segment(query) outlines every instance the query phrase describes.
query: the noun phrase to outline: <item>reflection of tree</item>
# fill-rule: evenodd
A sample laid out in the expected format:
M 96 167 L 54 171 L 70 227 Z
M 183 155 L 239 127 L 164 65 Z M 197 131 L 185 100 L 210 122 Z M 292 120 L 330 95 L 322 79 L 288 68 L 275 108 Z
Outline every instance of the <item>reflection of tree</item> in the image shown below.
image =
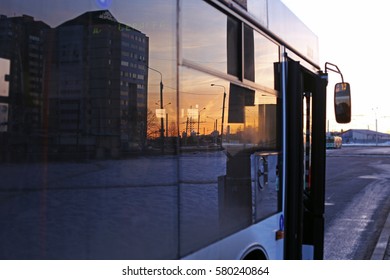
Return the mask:
M 159 137 L 160 135 L 160 127 L 159 120 L 154 112 L 150 110 L 148 110 L 147 117 L 147 139 L 154 139 Z

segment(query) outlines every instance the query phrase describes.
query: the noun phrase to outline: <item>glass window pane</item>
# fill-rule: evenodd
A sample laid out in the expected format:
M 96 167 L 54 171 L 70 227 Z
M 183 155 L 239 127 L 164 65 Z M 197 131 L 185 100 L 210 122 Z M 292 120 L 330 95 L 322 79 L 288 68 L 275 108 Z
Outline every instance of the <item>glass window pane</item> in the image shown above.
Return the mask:
M 214 69 L 224 73 L 228 73 L 228 64 L 230 63 L 236 66 L 238 57 L 237 48 L 238 39 L 237 31 L 238 26 L 237 22 L 229 18 L 224 14 L 213 8 L 203 1 L 182 1 L 182 36 L 183 58 L 190 60 L 200 65 Z M 226 34 L 228 29 L 230 35 Z M 230 53 L 228 62 L 228 53 Z M 233 69 L 237 67 L 229 67 Z M 230 73 L 234 75 L 235 73 Z M 229 37 L 230 39 L 228 44 Z
M 180 117 L 179 121 L 181 138 L 180 147 L 181 151 L 180 164 L 180 195 L 181 205 L 180 209 L 181 217 L 181 254 L 185 255 L 217 240 L 222 234 L 222 224 L 220 220 L 220 179 L 226 175 L 226 155 L 221 148 L 220 137 L 224 87 L 228 87 L 228 83 L 220 83 L 218 87 L 210 85 L 217 80 L 209 75 L 183 67 L 180 71 Z
M 255 55 L 255 82 L 261 85 L 269 88 L 274 89 L 274 63 L 279 62 L 279 50 L 278 46 L 268 39 L 259 33 L 255 31 L 254 33 Z
M 64 0 L 2 0 L 0 5 L 0 72 L 7 80 L 0 82 L 0 173 L 1 180 L 0 201 L 0 218 L 2 222 L 0 259 L 153 259 L 176 258 L 178 254 L 178 177 L 176 149 L 177 134 L 176 61 L 176 0 L 88 1 Z
M 277 97 L 271 94 L 238 86 L 210 75 L 181 66 L 180 71 L 180 145 L 181 157 L 180 161 L 181 241 L 181 254 L 185 254 L 201 248 L 227 235 L 251 225 L 255 221 L 263 219 L 280 210 L 280 194 L 277 183 L 280 142 L 280 103 Z M 270 153 L 275 152 L 269 159 L 270 163 L 269 169 L 274 171 L 267 180 L 270 185 L 262 191 L 257 192 L 253 182 L 256 176 L 253 172 L 259 153 Z

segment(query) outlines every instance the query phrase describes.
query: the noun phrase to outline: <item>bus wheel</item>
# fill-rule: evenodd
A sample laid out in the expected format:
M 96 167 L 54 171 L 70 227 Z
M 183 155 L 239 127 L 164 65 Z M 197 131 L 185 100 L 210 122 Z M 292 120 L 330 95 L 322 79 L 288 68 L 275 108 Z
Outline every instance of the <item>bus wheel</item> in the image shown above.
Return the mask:
M 242 259 L 245 260 L 267 260 L 267 258 L 265 254 L 262 250 L 255 250 L 250 252 Z

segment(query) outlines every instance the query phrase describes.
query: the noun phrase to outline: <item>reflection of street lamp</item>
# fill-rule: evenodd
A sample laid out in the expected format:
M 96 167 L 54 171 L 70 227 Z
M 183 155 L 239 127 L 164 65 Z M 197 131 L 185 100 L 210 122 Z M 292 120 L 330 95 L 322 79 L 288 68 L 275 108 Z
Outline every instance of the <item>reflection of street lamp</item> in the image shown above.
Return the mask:
M 146 65 L 147 68 L 158 73 L 160 76 L 160 108 L 162 111 L 163 107 L 163 89 L 162 74 L 161 72 L 157 70 Z M 164 118 L 162 115 L 161 120 L 161 124 L 160 135 L 162 143 L 162 152 L 164 152 Z
M 214 120 L 216 121 L 212 123 L 214 123 L 214 132 L 213 130 L 212 134 L 215 138 L 215 143 L 217 144 L 218 141 L 217 141 L 219 133 L 218 134 L 217 127 L 218 119 L 207 116 L 205 117 L 213 120 Z
M 213 120 L 214 120 L 214 129 L 213 127 L 214 131 L 216 131 L 218 133 L 217 131 L 217 127 L 218 119 L 207 116 L 205 117 Z
M 166 125 L 166 137 L 168 138 L 169 137 L 168 132 L 168 113 L 166 113 L 166 121 L 165 119 Z M 164 110 L 166 106 L 171 105 L 171 102 L 167 103 L 164 107 Z
M 200 114 L 203 110 L 207 109 L 205 107 L 199 111 L 198 114 L 198 125 L 197 134 L 200 135 L 200 131 L 199 133 L 200 127 Z
M 223 85 L 211 84 L 211 86 L 213 86 L 222 87 L 224 90 L 222 111 L 222 115 L 221 128 L 221 147 L 222 145 L 224 129 L 224 116 L 225 106 L 226 94 L 226 90 L 224 86 Z

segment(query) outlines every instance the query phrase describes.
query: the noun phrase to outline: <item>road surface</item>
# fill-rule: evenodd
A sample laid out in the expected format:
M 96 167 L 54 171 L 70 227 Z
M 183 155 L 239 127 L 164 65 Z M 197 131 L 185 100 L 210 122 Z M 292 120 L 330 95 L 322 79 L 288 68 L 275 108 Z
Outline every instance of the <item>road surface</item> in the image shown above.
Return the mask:
M 344 147 L 340 150 L 327 150 L 327 157 L 326 203 L 325 242 L 325 259 L 369 259 L 371 255 L 390 208 L 390 147 Z

